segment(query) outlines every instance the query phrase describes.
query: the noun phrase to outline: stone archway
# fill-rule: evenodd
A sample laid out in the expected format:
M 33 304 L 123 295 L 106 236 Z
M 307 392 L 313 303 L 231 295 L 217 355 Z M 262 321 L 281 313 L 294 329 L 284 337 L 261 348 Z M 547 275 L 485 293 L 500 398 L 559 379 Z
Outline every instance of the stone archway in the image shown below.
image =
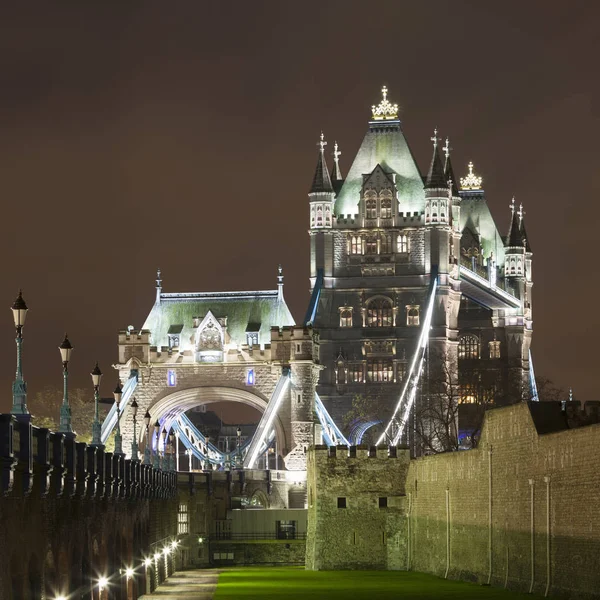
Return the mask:
M 214 386 L 201 386 L 175 392 L 164 397 L 155 402 L 149 409 L 152 423 L 166 415 L 180 414 L 198 406 L 219 402 L 238 402 L 253 407 L 263 414 L 268 404 L 268 400 L 257 394 L 237 388 Z M 276 416 L 274 420 L 276 435 L 279 446 L 282 450 L 289 448 L 285 429 L 279 416 Z M 143 430 L 139 436 L 140 445 L 145 442 Z

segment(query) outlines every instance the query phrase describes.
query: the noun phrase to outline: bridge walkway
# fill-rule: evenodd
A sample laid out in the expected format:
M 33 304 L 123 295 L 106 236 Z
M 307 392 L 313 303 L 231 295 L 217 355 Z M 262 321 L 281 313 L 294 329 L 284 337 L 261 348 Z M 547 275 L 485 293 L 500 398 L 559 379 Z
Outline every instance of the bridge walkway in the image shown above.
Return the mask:
M 215 592 L 220 571 L 216 569 L 191 569 L 193 570 L 178 571 L 174 573 L 151 593 L 140 596 L 140 600 L 147 600 L 159 598 L 163 600 L 212 600 L 213 596 Z

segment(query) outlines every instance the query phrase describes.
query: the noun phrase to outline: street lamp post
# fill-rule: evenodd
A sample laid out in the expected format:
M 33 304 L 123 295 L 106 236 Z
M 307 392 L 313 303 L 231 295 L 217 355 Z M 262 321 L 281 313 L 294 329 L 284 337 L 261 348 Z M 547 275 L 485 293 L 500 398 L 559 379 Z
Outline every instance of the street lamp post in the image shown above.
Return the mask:
M 153 456 L 153 467 L 156 469 L 160 469 L 159 443 L 159 438 L 160 424 L 158 420 L 154 423 L 154 430 L 156 438 L 156 449 Z
M 238 426 L 237 431 L 236 429 L 237 439 L 237 460 L 238 468 L 242 468 L 241 446 L 241 438 L 242 432 L 241 427 Z
M 167 442 L 166 444 L 167 433 L 166 428 L 163 428 L 162 433 L 162 441 L 163 445 L 162 460 L 161 466 L 162 470 L 167 471 L 169 470 L 169 459 L 167 453 Z
M 144 422 L 146 430 L 146 445 L 144 451 L 144 455 L 143 464 L 148 465 L 152 465 L 151 454 L 151 448 L 149 432 L 149 427 L 151 416 L 148 410 L 147 410 L 144 417 Z
M 169 433 L 169 437 L 170 459 L 170 470 L 173 472 L 177 471 L 176 470 L 175 457 L 175 451 L 173 442 L 174 440 L 175 435 L 173 430 L 171 429 Z
M 60 411 L 60 417 L 59 432 L 74 437 L 72 426 L 71 409 L 68 397 L 68 363 L 69 363 L 73 348 L 68 338 L 67 334 L 65 334 L 65 338 L 59 347 L 63 369 L 63 400 Z
M 137 430 L 136 426 L 137 422 L 137 417 L 138 405 L 134 396 L 131 406 L 133 418 L 133 439 L 131 447 L 131 460 L 138 462 L 139 460 L 139 449 L 137 441 Z
M 13 383 L 13 403 L 11 413 L 25 421 L 29 421 L 31 417 L 26 405 L 27 395 L 27 386 L 22 374 L 22 333 L 28 309 L 20 291 L 18 296 L 11 308 L 13 316 L 16 332 L 17 359 L 15 380 Z
M 113 395 L 115 400 L 117 417 L 114 452 L 115 455 L 123 455 L 122 444 L 122 437 L 120 429 L 120 404 L 122 397 L 122 389 L 119 381 L 113 393 Z
M 92 440 L 91 445 L 97 447 L 103 447 L 101 439 L 101 424 L 99 418 L 99 399 L 100 401 L 99 391 L 100 383 L 102 378 L 102 374 L 97 361 L 91 374 L 94 390 L 95 414 L 92 426 Z

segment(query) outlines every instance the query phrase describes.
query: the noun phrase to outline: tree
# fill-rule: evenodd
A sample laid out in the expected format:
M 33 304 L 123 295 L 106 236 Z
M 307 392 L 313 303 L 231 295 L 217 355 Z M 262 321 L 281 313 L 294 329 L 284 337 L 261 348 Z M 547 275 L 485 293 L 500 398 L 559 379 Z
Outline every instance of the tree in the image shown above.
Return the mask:
M 56 386 L 49 385 L 28 398 L 28 406 L 32 416 L 32 424 L 39 427 L 44 427 L 57 432 L 60 418 L 60 409 L 63 399 L 63 389 Z M 91 442 L 91 433 L 95 407 L 94 403 L 93 394 L 89 389 L 77 388 L 69 391 L 69 401 L 71 408 L 73 430 L 77 433 L 77 441 Z M 104 419 L 107 411 L 104 405 L 100 405 L 100 421 Z
M 370 390 L 365 394 L 357 394 L 353 396 L 351 408 L 345 415 L 343 421 L 343 427 L 344 433 L 351 443 L 355 443 L 359 441 L 364 444 L 371 445 L 375 444 L 381 432 L 381 425 L 385 426 L 391 417 L 393 408 L 390 398 L 381 394 L 379 390 Z
M 535 378 L 539 401 L 563 401 L 569 399 L 569 393 L 563 388 L 557 385 L 549 378 L 542 376 L 538 376 Z

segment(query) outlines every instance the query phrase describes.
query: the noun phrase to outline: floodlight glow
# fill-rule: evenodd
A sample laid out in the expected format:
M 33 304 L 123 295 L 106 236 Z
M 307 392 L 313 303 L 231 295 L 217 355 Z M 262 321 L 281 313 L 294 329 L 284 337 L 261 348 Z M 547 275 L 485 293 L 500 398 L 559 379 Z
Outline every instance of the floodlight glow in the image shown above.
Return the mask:
M 160 555 L 159 553 L 155 553 L 154 558 L 155 561 L 158 561 L 160 559 Z
M 176 548 L 178 544 L 178 543 L 175 539 L 171 544 L 172 548 Z
M 144 561 L 144 565 L 146 568 L 151 566 L 152 560 L 151 558 L 146 558 Z
M 98 586 L 100 591 L 102 591 L 107 587 L 108 583 L 108 579 L 105 577 L 100 577 L 98 581 Z
M 256 442 L 253 440 L 254 449 L 247 465 L 248 470 L 252 468 L 271 430 L 271 426 L 273 422 L 288 386 L 290 382 L 290 377 L 287 375 L 282 375 L 284 378 L 282 386 L 279 391 L 279 393 L 271 407 L 271 403 L 269 403 L 270 414 L 269 414 L 265 424 L 264 423 L 262 434 Z
M 57 600 L 67 600 L 66 596 L 62 595 L 60 596 L 58 596 L 54 599 Z
M 163 550 L 163 554 L 166 556 L 169 555 L 170 551 L 171 550 L 167 547 L 166 546 Z
M 199 537 L 198 539 L 198 543 L 202 544 L 204 541 L 203 537 Z
M 128 579 L 132 578 L 134 574 L 134 570 L 130 567 L 128 569 L 127 567 L 125 572 Z

